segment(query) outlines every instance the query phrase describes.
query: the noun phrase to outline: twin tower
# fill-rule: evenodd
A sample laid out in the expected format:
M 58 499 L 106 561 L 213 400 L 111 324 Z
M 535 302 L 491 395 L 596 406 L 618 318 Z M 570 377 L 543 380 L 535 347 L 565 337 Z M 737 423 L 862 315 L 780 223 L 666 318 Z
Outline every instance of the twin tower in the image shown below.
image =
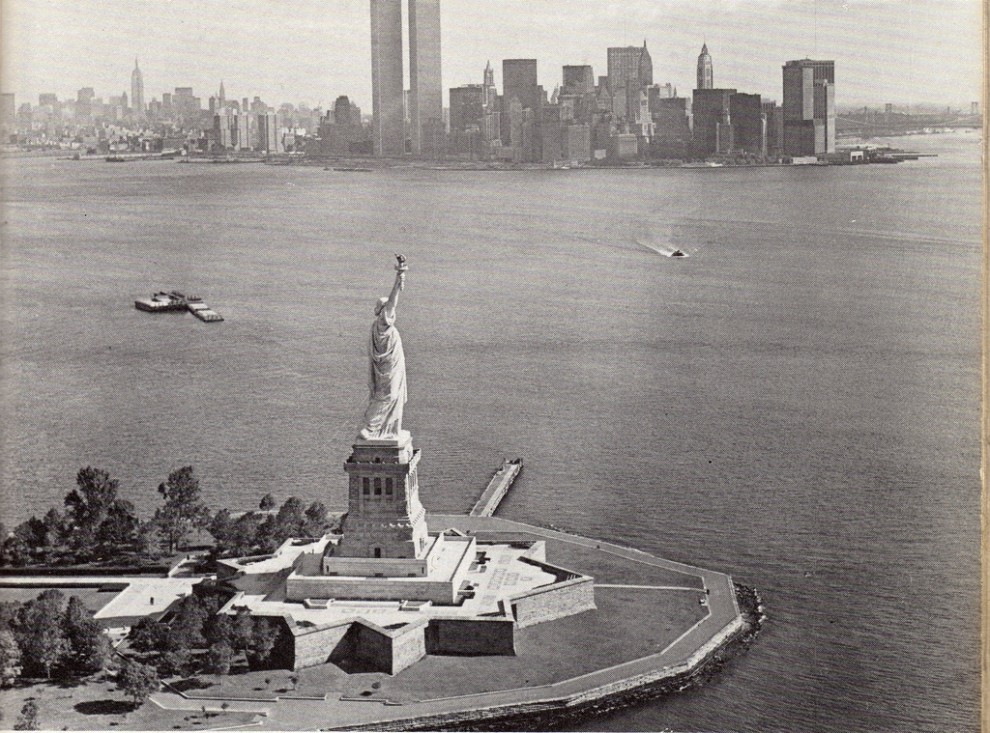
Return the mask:
M 371 32 L 374 154 L 378 156 L 401 156 L 407 152 L 406 106 L 404 96 L 402 10 L 403 0 L 370 0 Z M 436 0 L 408 0 L 409 72 L 410 85 L 408 101 L 410 152 L 415 155 L 432 155 L 440 143 L 443 131 L 441 58 L 440 1 Z

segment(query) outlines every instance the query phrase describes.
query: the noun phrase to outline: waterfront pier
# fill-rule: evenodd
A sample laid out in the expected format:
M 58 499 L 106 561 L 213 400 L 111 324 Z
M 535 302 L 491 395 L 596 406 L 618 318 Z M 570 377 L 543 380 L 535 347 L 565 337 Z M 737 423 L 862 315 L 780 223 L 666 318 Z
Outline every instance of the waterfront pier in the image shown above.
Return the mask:
M 484 491 L 470 512 L 470 516 L 477 517 L 489 517 L 493 515 L 515 481 L 522 469 L 523 463 L 522 457 L 511 460 L 505 459 L 502 465 L 492 478 Z

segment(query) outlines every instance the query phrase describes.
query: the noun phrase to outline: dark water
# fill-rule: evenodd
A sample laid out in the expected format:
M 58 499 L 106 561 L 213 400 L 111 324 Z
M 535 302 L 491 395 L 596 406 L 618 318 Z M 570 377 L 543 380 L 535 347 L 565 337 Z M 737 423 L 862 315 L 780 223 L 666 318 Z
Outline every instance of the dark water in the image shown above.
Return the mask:
M 398 316 L 409 367 L 407 422 L 424 454 L 421 472 L 424 502 L 434 510 L 466 511 L 503 456 L 525 456 L 526 470 L 500 512 L 506 517 L 557 525 L 725 571 L 762 590 L 772 620 L 756 645 L 703 689 L 588 723 L 588 730 L 832 731 L 977 730 L 978 718 L 980 144 L 974 133 L 907 140 L 940 156 L 902 165 L 795 169 L 485 173 L 336 173 L 304 168 L 19 160 L 4 162 L 2 281 L 2 503 L 7 524 L 57 504 L 86 463 L 107 468 L 144 513 L 154 511 L 157 485 L 173 467 L 193 463 L 212 504 L 248 508 L 266 493 L 344 503 L 344 460 L 362 414 L 366 388 L 365 341 L 375 298 L 388 292 L 392 252 L 405 252 L 412 267 Z M 151 315 L 134 311 L 132 300 L 164 287 L 199 293 L 228 320 L 204 325 L 188 315 Z M 650 248 L 681 247 L 688 259 L 662 257 Z

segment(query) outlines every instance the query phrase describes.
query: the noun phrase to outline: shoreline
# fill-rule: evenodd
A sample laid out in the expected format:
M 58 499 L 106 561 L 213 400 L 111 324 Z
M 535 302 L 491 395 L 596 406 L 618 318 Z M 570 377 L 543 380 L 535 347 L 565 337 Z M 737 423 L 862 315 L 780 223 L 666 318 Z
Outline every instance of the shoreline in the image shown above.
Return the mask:
M 575 695 L 464 712 L 419 716 L 364 725 L 344 726 L 339 730 L 431 731 L 474 731 L 553 730 L 577 720 L 585 721 L 706 684 L 737 656 L 746 651 L 758 635 L 766 619 L 761 597 L 755 588 L 733 583 L 741 618 L 727 626 L 701 649 L 686 669 L 664 668 L 626 678 Z

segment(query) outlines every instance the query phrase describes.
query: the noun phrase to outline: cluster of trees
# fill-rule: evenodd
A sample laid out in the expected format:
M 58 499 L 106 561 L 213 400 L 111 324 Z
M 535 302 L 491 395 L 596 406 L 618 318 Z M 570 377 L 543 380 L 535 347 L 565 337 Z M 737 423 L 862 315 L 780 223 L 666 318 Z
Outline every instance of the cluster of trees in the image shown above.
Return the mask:
M 66 600 L 65 595 L 55 588 L 43 592 L 35 599 L 26 603 L 10 602 L 0 604 L 0 686 L 7 687 L 19 678 L 71 679 L 102 671 L 107 667 L 111 657 L 110 640 L 78 597 L 73 596 Z
M 259 510 L 236 515 L 226 508 L 213 513 L 202 499 L 200 485 L 191 465 L 174 470 L 158 488 L 163 502 L 150 520 L 138 518 L 132 503 L 118 495 L 119 483 L 104 470 L 87 466 L 76 475 L 76 488 L 65 495 L 63 511 L 53 508 L 40 519 L 34 516 L 18 525 L 10 533 L 0 522 L 0 565 L 19 567 L 31 564 L 60 565 L 135 557 L 151 557 L 155 552 L 174 553 L 186 543 L 194 531 L 208 530 L 215 540 L 214 557 L 270 553 L 289 537 L 319 537 L 335 527 L 324 504 L 315 501 L 307 507 L 298 497 L 290 497 L 275 511 L 276 501 L 270 493 L 261 500 Z
M 253 618 L 246 609 L 241 609 L 234 615 L 216 613 L 229 597 L 222 587 L 204 583 L 197 587 L 197 592 L 182 599 L 175 608 L 170 622 L 156 621 L 147 616 L 132 628 L 129 638 L 130 649 L 140 654 L 143 661 L 154 666 L 160 676 L 187 675 L 201 673 L 227 675 L 240 658 L 251 667 L 265 667 L 269 661 L 280 631 L 276 622 L 266 618 Z
M 137 516 L 132 502 L 118 496 L 119 483 L 104 470 L 87 466 L 76 474 L 76 488 L 65 495 L 63 512 L 54 507 L 40 519 L 33 516 L 9 532 L 0 523 L 0 565 L 22 566 L 34 563 L 52 565 L 99 561 L 111 558 L 119 559 L 122 554 L 147 555 L 155 547 L 172 553 L 197 529 L 204 529 L 210 520 L 210 509 L 202 502 L 199 484 L 191 465 L 173 471 L 158 489 L 164 502 L 151 520 L 143 521 Z
M 251 511 L 235 517 L 228 509 L 221 509 L 212 518 L 207 527 L 215 542 L 214 554 L 218 557 L 231 557 L 270 553 L 289 538 L 298 537 L 320 537 L 336 527 L 325 505 L 320 502 L 313 502 L 307 507 L 298 497 L 289 497 L 275 513 L 276 501 L 269 493 L 259 503 L 260 512 Z

